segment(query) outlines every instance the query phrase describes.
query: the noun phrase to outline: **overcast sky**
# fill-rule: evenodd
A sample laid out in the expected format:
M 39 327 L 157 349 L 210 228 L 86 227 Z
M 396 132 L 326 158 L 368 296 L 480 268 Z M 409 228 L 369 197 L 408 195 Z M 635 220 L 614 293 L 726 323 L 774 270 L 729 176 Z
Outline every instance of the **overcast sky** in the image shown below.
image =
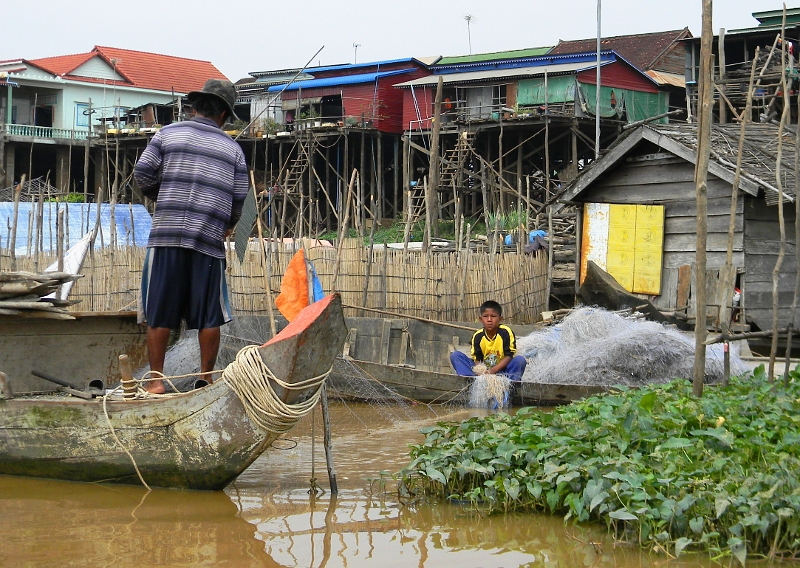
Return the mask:
M 303 66 L 322 45 L 326 46 L 311 64 L 353 63 L 356 54 L 358 62 L 439 55 L 462 55 L 472 53 L 555 45 L 559 39 L 579 39 L 596 36 L 596 2 L 592 0 L 555 0 L 545 1 L 499 0 L 407 0 L 399 1 L 355 0 L 322 1 L 316 0 L 243 0 L 178 2 L 159 0 L 38 0 L 34 3 L 6 0 L 2 19 L 4 23 L 0 41 L 0 60 L 18 58 L 27 59 L 91 51 L 94 44 L 209 60 L 234 82 L 250 72 Z M 688 28 L 694 35 L 700 34 L 702 0 L 602 0 L 602 35 L 609 36 Z M 779 10 L 783 4 L 770 0 L 718 0 L 714 2 L 713 31 L 755 26 L 752 11 Z M 473 16 L 468 32 L 465 15 Z

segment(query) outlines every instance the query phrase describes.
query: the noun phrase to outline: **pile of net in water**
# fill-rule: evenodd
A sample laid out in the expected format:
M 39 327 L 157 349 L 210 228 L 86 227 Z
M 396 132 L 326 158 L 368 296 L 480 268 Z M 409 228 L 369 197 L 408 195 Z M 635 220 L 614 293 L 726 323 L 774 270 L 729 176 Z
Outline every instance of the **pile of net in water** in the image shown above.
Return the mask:
M 511 380 L 507 377 L 502 375 L 488 374 L 482 374 L 475 377 L 470 386 L 469 393 L 469 406 L 473 408 L 499 408 L 510 406 Z
M 693 371 L 695 337 L 660 324 L 635 317 L 626 317 L 597 307 L 584 307 L 573 312 L 556 325 L 517 339 L 517 353 L 526 357 L 528 363 L 523 378 L 524 382 L 608 386 L 619 385 L 636 386 L 649 383 L 667 382 L 676 378 L 692 379 Z M 723 344 L 707 346 L 706 357 L 706 382 L 713 382 L 723 379 Z M 745 373 L 747 369 L 739 357 L 734 343 L 730 345 L 730 366 L 732 375 Z

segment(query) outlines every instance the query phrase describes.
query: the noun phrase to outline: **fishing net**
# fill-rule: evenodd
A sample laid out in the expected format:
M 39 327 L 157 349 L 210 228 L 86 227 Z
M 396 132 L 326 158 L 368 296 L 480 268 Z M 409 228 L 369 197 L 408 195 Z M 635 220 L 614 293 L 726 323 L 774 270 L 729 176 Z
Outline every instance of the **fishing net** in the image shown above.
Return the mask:
M 528 362 L 522 381 L 540 383 L 609 386 L 617 385 L 636 386 L 644 384 L 666 382 L 676 378 L 691 378 L 693 374 L 694 350 L 694 337 L 658 323 L 643 320 L 635 316 L 624 316 L 595 307 L 584 307 L 571 313 L 559 324 L 517 339 L 518 354 L 525 356 Z M 723 375 L 723 344 L 707 346 L 706 357 L 706 381 L 711 382 L 721 380 Z M 731 375 L 744 373 L 748 370 L 739 357 L 736 345 L 731 343 L 730 350 Z
M 469 394 L 469 406 L 473 408 L 493 408 L 508 407 L 510 403 L 511 382 L 509 378 L 501 375 L 488 374 L 484 374 L 475 377 L 470 387 Z
M 408 400 L 382 384 L 378 377 L 373 377 L 348 360 L 340 356 L 335 362 L 333 371 L 349 393 L 357 393 L 359 399 L 372 407 L 378 408 L 389 424 L 420 419 L 419 406 L 415 401 Z M 220 348 L 215 369 L 224 369 L 232 362 L 243 347 L 262 344 L 272 336 L 270 322 L 268 316 L 238 315 L 228 324 L 221 328 Z M 198 373 L 200 357 L 196 330 L 183 330 L 169 348 L 165 356 L 164 374 L 168 377 Z M 194 389 L 198 376 L 169 379 L 177 391 L 184 392 Z M 329 385 L 328 390 L 329 400 L 347 407 L 359 407 L 362 403 L 343 398 L 337 390 Z M 141 378 L 149 369 L 148 365 L 134 371 L 134 377 Z M 279 318 L 276 323 L 278 331 L 287 323 Z M 358 411 L 350 413 L 354 421 L 359 422 Z M 427 417 L 431 413 L 427 408 L 424 413 Z M 173 389 L 167 384 L 167 393 Z M 486 408 L 485 402 L 481 407 Z

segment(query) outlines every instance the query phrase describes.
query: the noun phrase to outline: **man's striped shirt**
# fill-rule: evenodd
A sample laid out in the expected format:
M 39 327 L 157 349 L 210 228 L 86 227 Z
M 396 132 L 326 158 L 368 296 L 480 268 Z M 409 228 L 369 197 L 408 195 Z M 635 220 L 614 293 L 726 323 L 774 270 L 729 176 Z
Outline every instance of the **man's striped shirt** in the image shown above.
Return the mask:
M 189 121 L 170 124 L 155 134 L 136 164 L 134 174 L 137 183 L 145 196 L 157 201 L 147 247 L 174 247 L 189 248 L 216 258 L 226 258 L 223 243 L 225 231 L 234 226 L 241 214 L 242 206 L 249 187 L 247 168 L 243 152 L 237 143 L 208 118 L 196 117 Z

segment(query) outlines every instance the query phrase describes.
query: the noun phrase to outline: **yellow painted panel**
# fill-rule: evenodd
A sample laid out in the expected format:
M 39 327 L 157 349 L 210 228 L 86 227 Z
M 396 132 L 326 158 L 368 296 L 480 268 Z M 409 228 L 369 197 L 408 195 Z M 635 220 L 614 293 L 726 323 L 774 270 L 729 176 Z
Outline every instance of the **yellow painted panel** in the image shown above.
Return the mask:
M 621 286 L 631 292 L 634 281 L 634 256 L 636 229 L 636 205 L 622 205 L 614 204 L 609 206 L 609 228 L 607 262 L 607 272 L 617 280 Z
M 663 259 L 664 221 L 664 206 L 659 206 L 637 205 L 634 272 L 631 292 L 652 295 L 660 295 L 662 263 Z

